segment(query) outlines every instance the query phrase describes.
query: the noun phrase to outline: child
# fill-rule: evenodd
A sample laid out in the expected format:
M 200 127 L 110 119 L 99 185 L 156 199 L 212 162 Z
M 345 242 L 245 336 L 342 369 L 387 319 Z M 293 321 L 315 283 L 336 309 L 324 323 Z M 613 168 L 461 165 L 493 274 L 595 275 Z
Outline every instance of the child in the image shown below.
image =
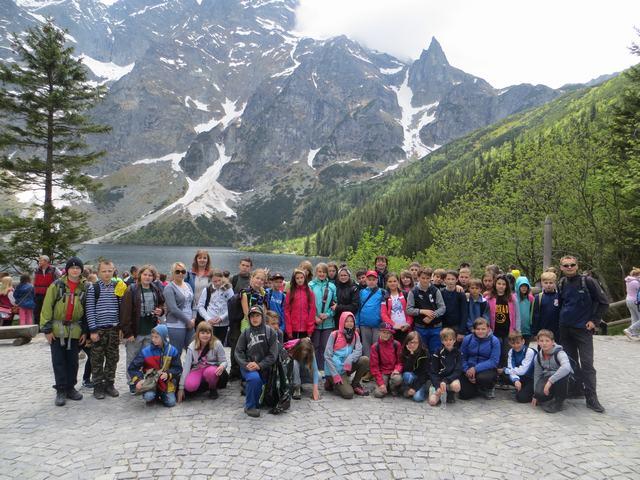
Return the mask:
M 213 329 L 213 337 L 219 339 L 220 343 L 224 344 L 229 327 L 228 302 L 234 295 L 232 286 L 220 270 L 217 269 L 212 271 L 211 278 L 211 283 L 201 294 L 197 304 L 198 316 L 196 319 L 196 324 L 201 319 L 209 324 Z
M 278 314 L 280 321 L 280 325 L 279 327 L 281 331 L 285 331 L 285 314 L 284 310 L 286 294 L 284 292 L 284 278 L 283 274 L 276 272 L 270 276 L 271 286 L 267 291 L 266 298 L 266 308 L 269 310 L 274 311 Z
M 366 277 L 367 270 L 358 270 L 356 273 L 357 286 L 359 290 L 363 290 L 367 288 Z
M 401 355 L 403 366 L 402 378 L 405 397 L 410 398 L 417 402 L 423 402 L 427 396 L 427 383 L 429 378 L 430 362 L 428 353 L 422 343 L 420 336 L 417 332 L 409 332 L 405 339 Z
M 415 287 L 415 283 L 411 272 L 407 270 L 403 270 L 400 275 L 400 282 L 402 291 L 407 295 Z
M 517 331 L 511 331 L 508 338 L 511 348 L 508 353 L 507 368 L 505 368 L 503 373 L 508 377 L 510 382 L 516 387 L 515 398 L 518 403 L 529 403 L 533 397 L 533 372 L 536 353 L 534 349 L 530 348 L 526 345 L 526 341 L 521 333 Z
M 351 273 L 347 267 L 343 266 L 338 271 L 336 284 L 336 303 L 333 308 L 334 310 L 334 319 L 339 319 L 343 312 L 350 312 L 355 315 L 357 313 L 359 306 L 359 290 L 351 278 Z M 336 324 L 334 330 L 338 328 Z
M 460 378 L 462 374 L 462 355 L 455 345 L 457 336 L 455 330 L 448 328 L 444 328 L 440 335 L 443 346 L 431 356 L 430 377 L 432 385 L 429 390 L 429 405 L 436 406 L 440 401 L 442 395 L 446 395 L 446 403 L 455 403 L 455 393 L 459 393 L 461 390 Z M 452 393 L 446 394 L 447 390 Z
M 518 301 L 518 312 L 520 320 L 520 331 L 523 336 L 525 344 L 528 345 L 532 335 L 532 313 L 534 301 L 534 297 L 531 294 L 531 286 L 526 276 L 519 276 L 516 281 L 515 287 L 516 293 L 516 297 Z
M 168 328 L 163 324 L 155 326 L 151 333 L 151 344 L 143 348 L 128 367 L 128 372 L 137 391 L 142 389 L 144 377 L 152 371 L 161 372 L 154 390 L 145 391 L 142 395 L 149 406 L 157 397 L 167 407 L 173 407 L 176 403 L 176 383 L 183 370 L 180 361 L 180 352 L 173 346 L 169 342 Z
M 304 261 L 301 261 L 297 268 L 305 272 L 307 279 L 307 283 L 310 283 L 313 279 L 313 266 L 311 262 L 307 260 L 302 260 Z
M 331 391 L 335 388 L 337 394 L 346 399 L 352 399 L 354 394 L 361 396 L 369 395 L 360 384 L 361 379 L 369 369 L 369 358 L 362 355 L 362 345 L 359 334 L 356 329 L 355 318 L 351 312 L 345 312 L 340 316 L 338 329 L 330 334 L 324 353 L 325 362 L 324 369 L 326 378 L 325 390 Z M 350 378 L 352 373 L 356 373 L 351 382 Z
M 469 281 L 469 293 L 467 303 L 468 308 L 467 327 L 465 334 L 472 333 L 472 324 L 475 318 L 484 317 L 488 322 L 490 319 L 490 315 L 487 301 L 481 294 L 483 286 L 482 282 L 479 278 L 474 278 Z
M 0 286 L 0 317 L 2 320 L 2 326 L 10 326 L 13 320 L 13 307 L 15 303 L 14 298 L 14 291 L 12 278 L 9 275 L 2 278 Z
M 469 267 L 461 267 L 458 272 L 458 285 L 460 285 L 463 289 L 465 293 L 468 292 L 469 282 L 469 281 L 471 277 L 471 271 Z
M 260 416 L 259 404 L 262 390 L 268 379 L 269 371 L 276 361 L 278 354 L 277 336 L 273 330 L 265 324 L 262 306 L 254 305 L 249 312 L 249 328 L 243 331 L 238 340 L 235 352 L 236 359 L 240 367 L 242 375 L 246 383 L 245 412 L 248 416 L 256 418 Z
M 256 305 L 264 308 L 266 293 L 263 287 L 267 278 L 267 272 L 263 269 L 256 269 L 251 275 L 249 287 L 243 291 L 241 301 L 242 308 L 244 315 L 240 328 L 241 332 L 249 328 L 249 324 L 248 315 L 251 307 Z
M 444 279 L 446 274 L 446 270 L 441 268 L 440 268 L 433 270 L 433 271 L 431 275 L 431 284 L 439 289 L 443 289 L 445 287 L 444 283 Z
M 418 273 L 420 270 L 421 266 L 419 262 L 418 262 L 413 261 L 409 266 L 408 270 L 410 273 L 412 280 L 412 288 L 417 285 L 418 281 Z
M 369 357 L 371 346 L 378 340 L 379 332 L 379 328 L 382 320 L 381 315 L 381 306 L 386 299 L 386 292 L 378 287 L 378 275 L 376 271 L 371 270 L 366 273 L 366 280 L 367 288 L 360 291 L 360 307 L 356 319 L 356 325 L 362 337 L 363 355 Z M 370 376 L 365 380 L 369 380 Z
M 324 263 L 320 263 L 315 266 L 316 278 L 308 284 L 315 297 L 315 328 L 311 336 L 312 341 L 314 345 L 318 368 L 324 365 L 324 352 L 329 335 L 334 329 L 334 307 L 336 303 L 336 288 L 335 284 L 331 283 L 328 278 L 328 266 Z
M 239 272 L 231 278 L 231 284 L 233 288 L 234 293 L 238 293 L 245 289 L 249 287 L 251 270 L 253 263 L 251 257 L 245 257 L 240 260 L 239 265 Z
M 414 328 L 420 335 L 424 345 L 428 348 L 429 352 L 433 353 L 440 348 L 440 336 L 442 317 L 446 311 L 446 307 L 440 290 L 435 285 L 430 285 L 431 273 L 426 269 L 422 269 L 419 273 L 419 284 L 409 294 L 407 300 L 407 314 L 414 316 Z
M 445 305 L 445 312 L 442 321 L 443 328 L 449 328 L 455 331 L 457 335 L 457 342 L 462 342 L 467 329 L 468 310 L 467 299 L 465 293 L 456 289 L 459 279 L 458 271 L 450 270 L 445 273 L 445 288 L 441 292 Z
M 370 371 L 377 384 L 374 390 L 374 396 L 377 398 L 383 398 L 389 393 L 395 396 L 402 384 L 402 379 L 403 363 L 401 358 L 402 348 L 399 342 L 393 339 L 394 327 L 389 324 L 384 324 L 380 329 L 380 335 L 378 341 L 371 347 L 370 366 Z
M 490 296 L 494 288 L 496 276 L 492 271 L 486 270 L 481 279 L 484 288 L 483 295 L 485 298 Z
M 319 386 L 320 376 L 317 364 L 313 345 L 309 338 L 295 339 L 285 343 L 284 347 L 288 352 L 289 357 L 293 360 L 293 389 L 292 398 L 295 400 L 301 400 L 301 390 L 302 382 L 300 369 L 304 366 L 308 371 L 312 372 L 313 380 L 312 394 L 311 398 L 314 400 L 319 400 Z
M 510 285 L 505 275 L 501 275 L 496 278 L 493 292 L 487 299 L 490 315 L 490 327 L 494 335 L 500 340 L 501 346 L 501 353 L 499 365 L 503 369 L 506 365 L 508 350 L 508 335 L 510 331 L 520 330 L 519 314 L 518 303 L 515 295 L 511 293 Z
M 327 277 L 329 282 L 335 285 L 337 280 L 338 266 L 336 262 L 332 261 L 331 261 L 327 263 L 327 271 L 328 269 Z
M 378 283 L 378 288 L 383 289 L 385 288 L 388 272 L 388 258 L 384 255 L 378 255 L 375 259 L 375 271 L 379 277 L 377 277 Z
M 215 336 L 213 327 L 207 322 L 202 322 L 197 325 L 195 337 L 188 347 L 183 364 L 183 368 L 177 398 L 178 403 L 183 401 L 185 395 L 185 391 L 190 393 L 197 392 L 204 383 L 208 387 L 210 399 L 215 399 L 219 398 L 218 389 L 225 388 L 228 381 L 228 375 L 226 370 L 227 363 L 224 348 L 221 341 Z
M 308 286 L 306 273 L 303 270 L 295 269 L 292 275 L 290 290 L 286 297 L 284 309 L 285 313 L 285 328 L 287 339 L 311 337 L 315 329 L 316 308 L 315 295 Z
M 568 391 L 569 376 L 573 371 L 570 360 L 561 346 L 555 343 L 553 333 L 544 329 L 539 331 L 537 337 L 539 352 L 534 365 L 534 397 L 532 401 L 534 407 L 540 402 L 544 411 L 548 413 L 555 413 L 563 409 L 563 403 Z
M 460 399 L 471 399 L 481 393 L 487 400 L 495 398 L 494 388 L 497 376 L 497 370 L 500 357 L 500 341 L 491 333 L 488 323 L 485 318 L 480 317 L 475 320 L 473 326 L 473 333 L 466 336 L 463 341 L 461 347 L 463 375 L 461 375 L 461 389 L 459 395 Z
M 34 288 L 31 282 L 31 278 L 29 274 L 23 274 L 20 278 L 20 282 L 13 293 L 15 303 L 19 308 L 19 325 L 33 325 L 33 312 L 35 308 L 35 297 Z
M 552 272 L 544 272 L 541 276 L 542 291 L 535 296 L 532 312 L 532 335 L 537 335 L 539 331 L 543 329 L 549 330 L 554 333 L 554 338 L 559 338 L 559 315 L 560 311 L 559 304 L 558 295 L 556 287 L 556 274 Z
M 400 289 L 399 279 L 396 274 L 390 273 L 387 278 L 387 282 L 388 296 L 386 300 L 382 305 L 381 315 L 383 323 L 393 325 L 394 331 L 394 338 L 402 344 L 411 328 L 413 323 L 413 317 L 407 314 L 406 309 L 407 304 L 405 295 Z

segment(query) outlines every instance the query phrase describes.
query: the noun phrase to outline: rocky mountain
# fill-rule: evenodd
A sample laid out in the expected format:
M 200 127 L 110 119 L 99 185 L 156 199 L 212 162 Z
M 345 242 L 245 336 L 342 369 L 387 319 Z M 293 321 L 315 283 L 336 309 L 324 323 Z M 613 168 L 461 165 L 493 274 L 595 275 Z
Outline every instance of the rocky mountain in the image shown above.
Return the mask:
M 305 200 L 326 188 L 377 179 L 473 130 L 557 97 L 563 91 L 525 84 L 498 90 L 479 78 L 451 66 L 436 38 L 412 64 L 366 48 L 344 36 L 322 41 L 299 36 L 295 31 L 296 0 L 0 0 L 0 59 L 13 61 L 8 41 L 9 31 L 21 31 L 49 17 L 69 31 L 68 40 L 92 73 L 92 81 L 108 85 L 108 97 L 91 112 L 97 121 L 113 126 L 112 133 L 92 140 L 92 145 L 109 153 L 93 172 L 104 186 L 90 201 L 79 206 L 91 213 L 91 224 L 98 240 L 126 239 L 139 242 L 216 243 L 247 242 L 272 236 L 293 220 Z

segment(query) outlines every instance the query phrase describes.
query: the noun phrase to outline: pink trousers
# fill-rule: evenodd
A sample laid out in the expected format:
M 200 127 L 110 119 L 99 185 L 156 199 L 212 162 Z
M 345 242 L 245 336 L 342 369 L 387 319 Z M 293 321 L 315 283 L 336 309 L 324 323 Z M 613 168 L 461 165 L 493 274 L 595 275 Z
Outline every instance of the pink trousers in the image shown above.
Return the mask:
M 184 387 L 186 391 L 191 392 L 197 391 L 203 380 L 207 382 L 210 389 L 212 389 L 216 387 L 219 377 L 215 374 L 218 367 L 214 366 L 206 366 L 208 367 L 195 369 L 190 371 L 186 378 Z
M 33 310 L 29 309 L 21 308 L 19 308 L 19 325 L 29 325 L 33 324 Z

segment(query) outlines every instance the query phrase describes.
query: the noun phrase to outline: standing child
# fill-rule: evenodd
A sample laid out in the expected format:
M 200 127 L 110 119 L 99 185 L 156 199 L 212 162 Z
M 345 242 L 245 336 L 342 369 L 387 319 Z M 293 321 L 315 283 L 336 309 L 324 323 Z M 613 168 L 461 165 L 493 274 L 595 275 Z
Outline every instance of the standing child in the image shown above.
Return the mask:
M 395 396 L 402 385 L 402 378 L 403 364 L 401 356 L 402 350 L 401 344 L 393 338 L 394 329 L 392 325 L 388 324 L 384 324 L 380 329 L 380 335 L 378 341 L 371 347 L 370 366 L 370 371 L 376 383 L 373 395 L 377 398 L 382 398 L 389 393 Z
M 532 335 L 536 336 L 541 329 L 551 330 L 554 334 L 554 338 L 559 338 L 559 314 L 560 312 L 558 294 L 556 288 L 556 274 L 552 272 L 544 272 L 541 276 L 542 291 L 535 296 L 532 312 Z
M 537 336 L 539 351 L 534 369 L 534 397 L 532 401 L 534 407 L 539 402 L 546 413 L 555 413 L 563 409 L 563 404 L 568 392 L 569 375 L 573 372 L 569 358 L 561 346 L 556 344 L 552 332 L 542 329 Z
M 511 347 L 508 354 L 507 366 L 503 372 L 515 387 L 515 398 L 518 403 L 529 403 L 533 396 L 533 372 L 536 353 L 534 349 L 528 347 L 522 334 L 516 330 L 509 333 L 509 343 Z
M 430 377 L 432 385 L 429 390 L 429 404 L 434 407 L 440 402 L 442 395 L 446 395 L 446 403 L 455 403 L 455 393 L 461 392 L 461 385 L 460 378 L 462 375 L 462 355 L 455 345 L 457 336 L 455 330 L 448 328 L 444 328 L 441 333 L 441 341 L 443 345 L 440 349 L 431 356 L 431 360 Z M 446 394 L 448 390 L 451 394 Z
M 416 332 L 409 332 L 406 336 L 402 350 L 402 357 L 403 369 L 402 378 L 405 397 L 410 398 L 417 402 L 421 402 L 425 400 L 427 396 L 427 383 L 429 379 L 430 363 L 429 355 L 421 340 L 420 335 Z
M 234 295 L 232 287 L 228 279 L 224 277 L 222 271 L 215 269 L 211 275 L 211 283 L 201 294 L 197 304 L 198 317 L 196 317 L 196 324 L 200 318 L 209 324 L 213 329 L 213 335 L 223 346 L 227 335 L 229 325 L 228 302 Z
M 315 328 L 311 337 L 315 350 L 316 358 L 320 369 L 324 364 L 324 352 L 329 335 L 334 329 L 334 307 L 336 303 L 336 288 L 335 284 L 331 283 L 328 278 L 328 266 L 324 263 L 319 263 L 316 267 L 316 278 L 308 285 L 315 297 L 316 314 L 315 321 Z
M 241 303 L 244 316 L 243 320 L 241 322 L 241 332 L 249 328 L 248 314 L 252 306 L 260 306 L 264 309 L 266 296 L 266 292 L 263 287 L 267 279 L 267 273 L 265 269 L 256 269 L 251 275 L 249 287 L 242 292 Z
M 7 326 L 11 325 L 13 318 L 13 307 L 15 303 L 14 296 L 14 291 L 12 278 L 9 275 L 2 278 L 0 285 L 0 317 L 2 320 L 2 326 Z
M 279 329 L 284 332 L 285 326 L 285 314 L 284 310 L 286 297 L 284 290 L 284 277 L 282 273 L 276 272 L 270 276 L 271 284 L 271 288 L 267 289 L 266 298 L 266 308 L 269 310 L 274 311 L 278 314 L 280 321 Z
M 440 339 L 440 334 L 442 321 L 442 317 L 446 311 L 446 307 L 440 290 L 435 286 L 430 284 L 431 276 L 431 272 L 426 269 L 422 269 L 419 273 L 419 284 L 409 294 L 407 300 L 407 314 L 414 316 L 414 328 L 420 335 L 424 344 L 428 349 L 431 354 L 438 350 L 441 346 Z
M 511 293 L 510 285 L 505 275 L 500 275 L 496 280 L 492 294 L 487 298 L 490 314 L 490 327 L 494 335 L 499 339 L 501 346 L 501 351 L 499 367 L 504 368 L 506 365 L 507 356 L 509 348 L 508 343 L 508 335 L 510 331 L 520 330 L 518 302 L 515 295 Z
M 487 270 L 483 275 L 481 280 L 483 285 L 483 295 L 485 298 L 490 296 L 494 289 L 496 276 L 493 271 Z
M 288 339 L 298 338 L 311 337 L 315 329 L 316 308 L 315 295 L 308 286 L 306 273 L 303 270 L 295 269 L 292 275 L 290 290 L 285 299 L 285 331 Z
M 466 333 L 468 314 L 467 298 L 464 292 L 457 289 L 459 277 L 458 273 L 454 270 L 448 270 L 445 275 L 445 288 L 441 292 L 445 305 L 445 311 L 442 321 L 443 328 L 449 328 L 456 332 L 457 338 L 456 342 L 461 343 Z
M 421 267 L 420 263 L 413 261 L 409 266 L 408 270 L 410 273 L 412 279 L 412 283 L 411 288 L 412 288 L 417 285 L 418 281 L 418 272 L 420 271 Z
M 471 279 L 471 269 L 465 266 L 460 268 L 458 272 L 458 285 L 461 286 L 464 292 L 468 292 L 470 277 Z
M 483 285 L 481 280 L 477 278 L 472 278 L 469 283 L 469 293 L 467 303 L 468 307 L 467 326 L 465 334 L 472 333 L 472 327 L 473 321 L 477 318 L 482 317 L 489 321 L 490 321 L 490 314 L 487 301 L 482 294 Z
M 367 288 L 360 291 L 360 309 L 356 318 L 356 326 L 359 330 L 362 339 L 363 351 L 363 355 L 369 357 L 371 347 L 378 339 L 380 326 L 382 321 L 381 314 L 381 305 L 386 301 L 386 292 L 378 287 L 378 276 L 377 272 L 371 270 L 366 273 L 366 280 Z M 369 380 L 371 376 L 368 376 L 365 381 Z
M 431 274 L 431 284 L 441 290 L 446 287 L 445 286 L 444 281 L 445 280 L 446 270 L 441 268 L 436 268 Z
M 388 296 L 386 300 L 382 305 L 381 315 L 383 323 L 393 325 L 394 331 L 394 338 L 402 344 L 411 328 L 413 323 L 413 317 L 407 314 L 406 308 L 407 304 L 405 295 L 400 288 L 399 279 L 395 273 L 390 273 L 387 278 L 387 282 Z
M 519 276 L 516 281 L 515 287 L 517 300 L 518 300 L 518 313 L 520 320 L 520 331 L 523 336 L 525 344 L 528 345 L 532 335 L 532 322 L 534 298 L 531 293 L 531 287 L 527 277 L 523 276 Z
M 337 276 L 336 289 L 336 303 L 334 306 L 334 319 L 339 319 L 343 312 L 350 312 L 355 315 L 357 313 L 359 306 L 359 290 L 351 278 L 351 273 L 347 267 L 345 265 L 339 269 Z M 338 329 L 336 324 L 334 329 Z
M 231 283 L 234 293 L 239 293 L 245 289 L 249 287 L 251 275 L 251 269 L 253 265 L 252 259 L 249 257 L 245 257 L 240 260 L 239 265 L 239 272 L 231 278 Z
M 337 280 L 338 266 L 336 262 L 332 261 L 331 261 L 327 263 L 327 270 L 328 268 L 327 278 L 329 282 L 334 284 L 335 285 Z
M 367 288 L 366 277 L 367 270 L 357 270 L 356 273 L 357 286 L 359 290 L 363 290 Z
M 20 278 L 20 282 L 13 294 L 15 303 L 19 308 L 19 325 L 33 325 L 33 314 L 35 307 L 35 299 L 34 288 L 31 282 L 31 278 L 29 274 L 23 274 Z
M 473 326 L 473 333 L 466 336 L 461 347 L 463 375 L 461 375 L 461 382 L 460 399 L 471 399 L 481 393 L 487 400 L 495 398 L 494 390 L 500 356 L 500 341 L 490 331 L 488 322 L 482 317 L 475 320 Z
M 381 290 L 385 288 L 388 272 L 388 258 L 384 255 L 378 255 L 375 259 L 375 270 L 378 276 L 377 278 L 378 282 L 378 286 Z
M 400 278 L 401 289 L 406 296 L 415 286 L 415 283 L 411 272 L 407 270 L 401 271 Z

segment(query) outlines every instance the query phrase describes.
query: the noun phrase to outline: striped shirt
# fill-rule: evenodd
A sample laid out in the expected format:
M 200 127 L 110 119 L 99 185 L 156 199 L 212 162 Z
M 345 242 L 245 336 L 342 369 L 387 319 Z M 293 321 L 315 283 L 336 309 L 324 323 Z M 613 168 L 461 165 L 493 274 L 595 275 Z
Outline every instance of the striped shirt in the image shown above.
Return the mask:
M 94 332 L 99 329 L 104 329 L 113 327 L 119 325 L 119 298 L 115 295 L 114 291 L 116 283 L 112 282 L 105 284 L 100 280 L 95 284 L 89 283 L 86 295 L 86 316 L 90 332 Z M 100 290 L 98 301 L 96 303 L 94 289 L 96 284 Z

